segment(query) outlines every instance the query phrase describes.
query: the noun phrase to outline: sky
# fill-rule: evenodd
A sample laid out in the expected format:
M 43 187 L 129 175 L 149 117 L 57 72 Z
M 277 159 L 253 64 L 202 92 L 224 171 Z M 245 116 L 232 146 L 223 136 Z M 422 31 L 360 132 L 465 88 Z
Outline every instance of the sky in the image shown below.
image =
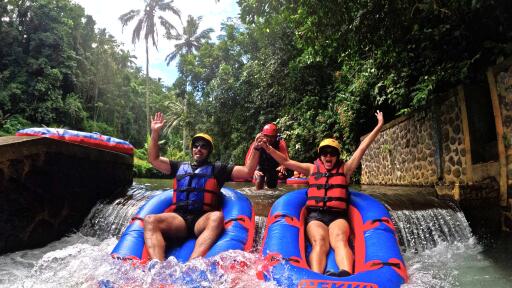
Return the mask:
M 119 20 L 119 16 L 133 9 L 143 9 L 144 4 L 144 0 L 71 0 L 85 8 L 85 13 L 92 16 L 96 22 L 96 28 L 104 28 L 117 39 L 117 41 L 124 44 L 123 49 L 129 50 L 132 54 L 137 56 L 136 63 L 145 71 L 145 48 L 143 40 L 135 45 L 131 44 L 131 37 L 134 26 L 138 18 L 135 19 L 123 29 Z M 195 17 L 202 16 L 203 18 L 199 27 L 199 31 L 212 27 L 215 31 L 211 35 L 214 41 L 219 34 L 222 21 L 229 17 L 237 17 L 239 13 L 239 8 L 235 0 L 220 0 L 217 4 L 215 0 L 174 0 L 174 4 L 181 12 L 181 17 L 184 25 L 189 14 Z M 172 52 L 175 43 L 168 40 L 163 37 L 163 27 L 159 27 L 158 51 L 154 48 L 150 41 L 149 60 L 149 73 L 152 78 L 161 78 L 165 84 L 171 85 L 177 77 L 176 60 L 168 66 L 165 63 L 165 56 Z M 166 18 L 171 21 L 181 34 L 183 28 L 178 20 L 172 21 L 174 15 L 169 13 Z

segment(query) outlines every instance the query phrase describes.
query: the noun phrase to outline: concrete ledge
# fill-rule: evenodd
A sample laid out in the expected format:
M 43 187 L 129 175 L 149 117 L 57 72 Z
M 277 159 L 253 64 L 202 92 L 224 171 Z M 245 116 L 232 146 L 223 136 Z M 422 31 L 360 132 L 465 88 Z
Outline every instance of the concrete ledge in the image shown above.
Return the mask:
M 30 136 L 12 137 L 0 137 L 0 222 L 2 229 L 0 236 L 0 254 L 18 250 L 40 247 L 58 239 L 79 228 L 85 218 L 98 201 L 122 196 L 133 183 L 133 158 L 127 155 L 44 137 L 34 137 Z

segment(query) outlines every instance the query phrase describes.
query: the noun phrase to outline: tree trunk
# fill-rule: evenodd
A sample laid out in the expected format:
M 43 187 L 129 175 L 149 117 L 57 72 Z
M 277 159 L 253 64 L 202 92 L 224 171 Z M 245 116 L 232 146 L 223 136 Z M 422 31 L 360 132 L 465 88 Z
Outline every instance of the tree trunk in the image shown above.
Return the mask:
M 96 126 L 98 110 L 99 109 L 97 106 L 97 101 L 99 90 L 99 86 L 98 81 L 99 83 L 99 78 L 100 77 L 96 76 L 96 81 L 95 81 L 93 106 L 93 120 L 95 123 Z
M 146 87 L 145 100 L 146 120 L 146 131 L 147 135 L 150 135 L 150 122 L 149 103 L 149 56 L 148 41 L 146 38 L 145 43 L 146 47 Z
M 183 152 L 186 154 L 189 148 L 187 144 L 188 144 L 187 138 L 188 136 L 188 128 L 187 124 L 188 120 L 188 104 L 187 93 L 185 93 L 184 101 L 183 105 L 184 103 L 183 114 L 184 112 L 183 119 L 183 127 L 182 132 L 183 140 Z

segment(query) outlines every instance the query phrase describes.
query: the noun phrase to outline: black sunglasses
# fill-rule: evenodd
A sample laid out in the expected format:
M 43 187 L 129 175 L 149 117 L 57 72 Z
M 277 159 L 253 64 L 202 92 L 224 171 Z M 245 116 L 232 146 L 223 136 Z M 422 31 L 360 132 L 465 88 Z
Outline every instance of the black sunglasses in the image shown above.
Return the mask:
M 208 150 L 209 146 L 207 144 L 203 143 L 194 143 L 192 147 L 194 148 L 192 149 L 199 149 Z
M 326 157 L 328 155 L 333 156 L 331 157 L 335 157 L 339 155 L 339 152 L 337 150 L 329 149 L 324 149 L 326 150 L 321 150 L 320 153 L 321 156 Z

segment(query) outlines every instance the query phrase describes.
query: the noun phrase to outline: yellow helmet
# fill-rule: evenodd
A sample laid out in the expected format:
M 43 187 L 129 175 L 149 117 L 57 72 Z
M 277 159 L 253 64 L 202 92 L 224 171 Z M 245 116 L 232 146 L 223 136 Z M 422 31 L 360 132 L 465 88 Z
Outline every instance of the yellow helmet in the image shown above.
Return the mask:
M 327 139 L 322 140 L 319 145 L 317 151 L 320 152 L 320 149 L 325 146 L 330 146 L 336 148 L 341 155 L 341 147 L 338 141 L 334 139 L 330 138 L 325 138 Z
M 198 133 L 192 137 L 190 145 L 190 149 L 192 149 L 192 146 L 195 140 L 199 138 L 203 139 L 209 142 L 211 146 L 211 150 L 210 153 L 213 152 L 214 145 L 213 144 L 213 138 L 209 135 L 205 133 Z

